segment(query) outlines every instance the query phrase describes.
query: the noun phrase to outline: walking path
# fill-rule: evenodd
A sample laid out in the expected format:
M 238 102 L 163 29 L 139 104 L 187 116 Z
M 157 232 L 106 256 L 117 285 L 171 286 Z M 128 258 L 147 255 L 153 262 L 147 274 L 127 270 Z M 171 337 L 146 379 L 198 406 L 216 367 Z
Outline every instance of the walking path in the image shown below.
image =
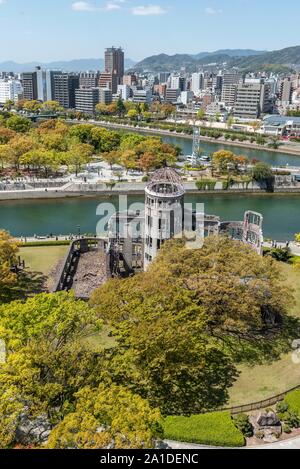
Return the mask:
M 240 448 L 234 448 L 237 449 L 242 449 L 246 450 L 257 449 L 300 449 L 300 437 L 294 438 L 269 444 L 253 446 L 246 447 Z M 193 449 L 197 450 L 212 449 L 230 449 L 232 448 L 214 447 L 215 446 L 200 445 L 175 441 L 165 440 L 165 442 L 170 448 L 175 449 Z

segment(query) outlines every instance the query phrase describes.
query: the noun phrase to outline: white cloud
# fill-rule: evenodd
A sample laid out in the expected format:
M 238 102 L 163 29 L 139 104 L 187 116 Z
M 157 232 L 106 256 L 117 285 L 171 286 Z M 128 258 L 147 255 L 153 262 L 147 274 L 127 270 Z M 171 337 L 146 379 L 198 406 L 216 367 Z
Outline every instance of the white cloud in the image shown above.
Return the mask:
M 211 7 L 207 7 L 205 10 L 206 13 L 210 15 L 222 14 L 223 12 L 223 10 L 221 9 L 215 9 Z
M 125 0 L 109 0 L 105 5 L 101 7 L 89 2 L 83 1 L 78 1 L 73 3 L 71 8 L 75 11 L 95 12 L 96 11 L 113 11 L 122 9 L 121 4 L 125 3 Z
M 83 1 L 77 1 L 79 2 L 74 2 L 72 5 L 72 9 L 75 11 L 94 11 L 98 8 L 97 7 L 87 2 Z
M 146 6 L 141 6 L 133 7 L 131 10 L 132 14 L 134 15 L 141 16 L 145 16 L 162 15 L 166 13 L 166 10 L 161 7 L 162 6 L 156 5 L 150 5 Z
M 110 11 L 117 10 L 121 9 L 121 6 L 119 4 L 110 2 L 106 4 L 104 8 L 105 8 L 106 11 Z

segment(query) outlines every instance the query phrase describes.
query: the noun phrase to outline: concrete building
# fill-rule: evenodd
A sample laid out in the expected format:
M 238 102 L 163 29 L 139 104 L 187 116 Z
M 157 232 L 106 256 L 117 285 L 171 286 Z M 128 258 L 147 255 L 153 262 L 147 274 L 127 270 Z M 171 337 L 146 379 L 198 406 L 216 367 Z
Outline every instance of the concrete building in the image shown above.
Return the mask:
M 80 73 L 79 80 L 79 84 L 80 88 L 96 88 L 99 86 L 99 82 L 100 74 L 99 72 L 90 71 L 88 72 L 84 72 Z
M 180 100 L 182 104 L 186 106 L 193 101 L 194 95 L 193 91 L 182 91 L 180 95 Z
M 23 89 L 20 81 L 19 80 L 11 79 L 0 79 L 0 104 L 5 104 L 8 100 L 16 102 L 22 97 L 23 91 Z
M 300 137 L 300 117 L 294 117 L 275 115 L 266 116 L 263 120 L 262 127 L 262 131 L 270 135 L 281 136 L 285 135 L 286 136 L 295 136 Z
M 151 104 L 152 98 L 152 94 L 150 90 L 135 90 L 133 93 L 133 102 L 138 103 L 142 103 Z
M 202 73 L 193 73 L 192 75 L 191 86 L 191 90 L 195 95 L 199 94 L 200 91 L 203 90 L 204 86 L 204 74 Z
M 131 86 L 129 87 L 137 85 L 137 78 L 135 74 L 128 74 L 123 76 L 123 81 L 122 79 L 123 85 L 124 85 Z
M 183 220 L 184 198 L 185 191 L 180 178 L 177 173 L 169 168 L 165 168 L 156 172 L 152 178 L 151 183 L 147 186 L 145 191 L 146 195 L 145 206 L 145 235 L 144 258 L 144 269 L 147 270 L 148 266 L 155 258 L 162 245 L 167 240 L 183 232 Z
M 21 79 L 23 90 L 23 96 L 25 100 L 37 100 L 38 98 L 37 74 L 36 72 L 26 72 L 21 75 Z
M 243 83 L 238 85 L 237 88 L 236 102 L 234 108 L 234 116 L 238 118 L 245 119 L 255 119 L 260 118 L 261 114 L 266 113 L 270 111 L 270 85 L 265 83 L 261 80 L 257 81 L 249 80 Z
M 95 112 L 95 108 L 98 103 L 99 105 L 99 88 L 82 88 L 75 90 L 75 107 L 76 111 L 79 111 L 88 114 L 93 115 Z
M 129 85 L 124 84 L 122 85 L 118 85 L 117 94 L 120 96 L 123 101 L 127 101 L 131 96 L 131 89 Z
M 280 82 L 279 85 L 279 99 L 281 103 L 281 105 L 285 107 L 290 105 L 292 103 L 293 89 L 293 84 L 291 78 L 286 78 Z
M 119 81 L 117 75 L 113 74 L 109 72 L 105 72 L 100 74 L 99 85 L 100 88 L 110 89 L 112 93 L 112 94 L 116 94 L 118 89 Z
M 168 88 L 167 87 L 165 101 L 169 103 L 174 104 L 178 102 L 178 99 L 181 93 L 181 90 L 177 88 L 176 89 Z
M 112 103 L 112 93 L 110 89 L 108 88 L 100 88 L 99 91 L 99 103 L 102 104 L 108 105 Z
M 53 91 L 53 99 L 59 103 L 63 107 L 66 109 L 75 109 L 75 93 L 76 89 L 79 89 L 79 75 L 75 74 L 63 73 L 58 74 L 54 74 L 53 81 L 54 88 Z
M 221 101 L 224 102 L 225 106 L 230 107 L 234 107 L 236 101 L 237 91 L 237 84 L 223 84 L 222 89 L 221 97 Z
M 125 67 L 124 62 L 124 51 L 120 48 L 110 47 L 112 48 L 107 48 L 105 51 L 105 72 L 116 76 L 117 78 L 117 85 L 122 83 L 122 79 L 124 75 L 124 71 Z
M 177 74 L 173 74 L 175 75 L 171 75 L 170 80 L 170 88 L 173 89 L 178 89 L 181 91 L 185 91 L 186 89 L 186 79 L 183 77 Z

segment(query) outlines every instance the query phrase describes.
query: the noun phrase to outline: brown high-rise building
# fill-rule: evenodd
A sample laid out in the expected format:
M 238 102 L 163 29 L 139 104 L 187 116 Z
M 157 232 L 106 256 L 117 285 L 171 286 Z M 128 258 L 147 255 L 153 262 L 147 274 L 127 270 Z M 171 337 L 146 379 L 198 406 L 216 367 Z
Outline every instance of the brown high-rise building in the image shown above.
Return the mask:
M 118 84 L 121 84 L 124 73 L 124 51 L 120 48 L 110 47 L 112 48 L 107 48 L 105 51 L 105 71 L 106 73 L 110 73 L 117 76 L 118 80 Z
M 99 86 L 101 88 L 106 88 L 110 90 L 111 90 L 112 94 L 116 94 L 117 92 L 119 82 L 118 77 L 116 74 L 108 73 L 110 72 L 100 73 Z

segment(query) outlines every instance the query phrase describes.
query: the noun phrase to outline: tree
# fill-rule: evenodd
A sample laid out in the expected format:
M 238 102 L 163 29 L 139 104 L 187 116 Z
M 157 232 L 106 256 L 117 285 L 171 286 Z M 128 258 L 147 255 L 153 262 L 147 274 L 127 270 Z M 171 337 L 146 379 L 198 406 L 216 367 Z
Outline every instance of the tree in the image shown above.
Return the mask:
M 16 132 L 8 128 L 2 127 L 0 127 L 0 145 L 9 143 L 9 141 L 13 139 L 16 135 Z
M 37 295 L 23 303 L 19 301 L 0 307 L 0 326 L 1 338 L 6 341 L 7 358 L 0 368 L 0 410 L 7 410 L 0 413 L 0 447 L 6 447 L 17 440 L 16 430 L 20 414 L 33 418 L 45 414 L 52 425 L 56 425 L 68 413 L 72 411 L 76 399 L 75 394 L 85 386 L 97 387 L 100 383 L 101 366 L 100 361 L 79 341 L 88 330 L 98 331 L 98 326 L 94 313 L 85 302 L 75 300 L 74 295 L 64 292 L 54 294 L 45 294 Z
M 110 152 L 104 153 L 102 154 L 102 158 L 105 162 L 109 164 L 111 169 L 112 169 L 114 165 L 119 163 L 120 161 L 120 153 L 116 151 L 112 151 Z
M 76 144 L 72 144 L 68 152 L 67 160 L 67 164 L 75 169 L 76 177 L 82 166 L 87 164 L 91 161 L 93 153 L 93 148 L 91 145 L 83 143 L 80 143 Z
M 131 120 L 133 121 L 137 120 L 138 114 L 137 110 L 133 109 L 132 109 L 128 111 L 126 117 L 127 117 Z
M 200 108 L 197 113 L 197 118 L 201 120 L 203 120 L 205 118 L 206 114 L 205 110 L 202 108 Z
M 231 129 L 232 126 L 234 122 L 234 120 L 233 116 L 229 116 L 227 120 L 227 128 L 230 129 Z
M 237 376 L 236 361 L 263 361 L 266 355 L 273 359 L 280 353 L 272 332 L 273 319 L 284 318 L 291 303 L 291 295 L 284 285 L 280 271 L 272 259 L 260 257 L 246 244 L 223 237 L 210 237 L 205 240 L 204 248 L 191 250 L 185 248 L 182 242 L 173 240 L 164 246 L 156 260 L 145 273 L 126 280 L 111 280 L 93 294 L 91 302 L 99 316 L 112 330 L 118 345 L 108 356 L 114 382 L 126 384 L 134 392 L 148 399 L 151 405 L 160 408 L 164 414 L 187 414 L 217 407 L 226 403 L 229 389 Z
M 300 243 L 300 233 L 296 233 L 298 234 L 295 234 L 295 241 L 296 243 Z
M 121 116 L 125 114 L 126 110 L 126 108 L 123 101 L 121 97 L 118 98 L 120 99 L 118 99 L 116 104 L 117 108 L 118 115 Z
M 274 178 L 273 172 L 271 166 L 266 163 L 263 162 L 259 162 L 253 167 L 252 172 L 252 176 L 254 180 L 258 181 L 262 181 L 273 180 Z
M 140 168 L 145 172 L 148 173 L 152 170 L 156 169 L 159 166 L 160 162 L 156 155 L 153 153 L 149 152 L 145 152 L 141 157 L 139 161 Z
M 10 146 L 8 144 L 2 145 L 1 143 L 0 148 L 0 158 L 1 168 L 3 169 L 5 164 L 9 163 L 11 160 L 11 156 L 12 154 Z
M 102 128 L 94 127 L 91 132 L 91 141 L 95 148 L 99 152 L 109 152 L 117 150 L 120 146 L 121 136 L 118 132 L 112 131 Z
M 67 415 L 64 419 L 51 433 L 47 447 L 51 449 L 66 449 L 70 448 L 83 449 L 97 449 L 111 446 L 115 449 L 124 449 L 153 448 L 157 439 L 162 437 L 163 431 L 160 423 L 161 419 L 159 411 L 151 409 L 148 402 L 139 396 L 132 393 L 122 386 L 113 385 L 109 387 L 101 385 L 96 389 L 84 388 L 77 393 L 76 407 L 75 412 Z
M 36 144 L 34 138 L 28 135 L 18 135 L 12 140 L 11 140 L 9 144 L 10 148 L 10 159 L 11 157 L 10 163 L 14 166 L 15 170 L 19 170 L 20 164 L 20 158 L 26 153 L 30 151 L 35 148 Z
M 78 142 L 86 144 L 91 144 L 92 142 L 92 132 L 94 128 L 93 125 L 89 124 L 80 124 L 76 125 L 72 125 L 69 131 L 69 136 L 72 138 L 76 138 Z
M 31 122 L 29 119 L 19 116 L 13 116 L 9 118 L 8 118 L 6 122 L 6 127 L 18 133 L 24 133 L 28 132 L 31 126 Z
M 232 152 L 224 150 L 220 150 L 220 151 L 214 153 L 212 161 L 213 161 L 213 165 L 222 173 L 227 172 L 228 170 L 228 166 L 235 163 L 235 156 Z
M 42 103 L 40 101 L 34 100 L 27 100 L 29 101 L 25 101 L 23 105 L 23 108 L 26 112 L 35 114 L 39 113 L 42 107 Z
M 135 169 L 137 166 L 137 157 L 135 152 L 131 150 L 127 150 L 121 155 L 120 160 L 120 164 L 125 167 L 125 168 L 128 173 L 128 170 L 133 169 Z
M 8 233 L 4 231 L 0 231 L 0 303 L 6 301 L 10 298 L 10 292 L 11 288 L 15 287 L 17 283 L 17 278 L 16 274 L 12 272 L 11 268 L 13 264 L 16 264 L 17 258 L 18 248 L 16 242 L 12 239 Z
M 63 111 L 63 109 L 59 102 L 52 100 L 48 100 L 50 101 L 45 101 L 42 106 L 42 110 L 47 113 L 53 113 L 57 114 Z

